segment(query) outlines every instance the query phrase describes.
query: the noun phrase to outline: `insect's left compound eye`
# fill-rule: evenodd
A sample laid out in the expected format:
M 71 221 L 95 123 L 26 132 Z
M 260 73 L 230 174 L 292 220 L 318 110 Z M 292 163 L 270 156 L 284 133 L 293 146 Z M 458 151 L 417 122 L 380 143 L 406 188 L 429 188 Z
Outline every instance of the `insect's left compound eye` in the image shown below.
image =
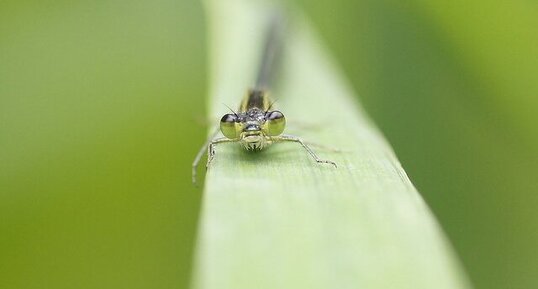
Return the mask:
M 267 132 L 270 136 L 277 136 L 283 133 L 286 123 L 286 121 L 284 115 L 279 111 L 271 111 L 266 113 L 266 118 Z
M 239 121 L 237 115 L 233 114 L 226 114 L 221 118 L 220 125 L 220 129 L 224 136 L 230 139 L 235 139 L 239 137 L 240 131 L 240 126 Z

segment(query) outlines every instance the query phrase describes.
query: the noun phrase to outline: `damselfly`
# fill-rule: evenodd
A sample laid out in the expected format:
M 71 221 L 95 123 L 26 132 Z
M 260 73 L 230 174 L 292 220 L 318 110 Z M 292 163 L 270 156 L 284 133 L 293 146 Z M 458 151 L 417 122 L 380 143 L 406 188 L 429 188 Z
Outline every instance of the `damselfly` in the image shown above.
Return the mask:
M 270 23 L 255 86 L 247 92 L 246 96 L 241 103 L 238 110 L 223 116 L 220 121 L 220 126 L 199 151 L 192 165 L 192 177 L 194 184 L 196 181 L 196 173 L 198 165 L 202 157 L 207 150 L 208 157 L 206 167 L 209 167 L 215 156 L 215 148 L 217 144 L 226 143 L 240 143 L 247 151 L 259 151 L 274 143 L 281 142 L 292 142 L 300 144 L 313 159 L 318 163 L 324 163 L 333 165 L 337 167 L 336 163 L 332 161 L 320 159 L 310 147 L 299 137 L 292 135 L 283 134 L 286 124 L 286 120 L 282 112 L 273 109 L 274 102 L 271 102 L 267 90 L 268 85 L 271 75 L 274 59 L 277 53 L 280 49 L 282 37 L 282 24 L 281 17 L 275 16 Z M 220 131 L 224 137 L 215 138 Z

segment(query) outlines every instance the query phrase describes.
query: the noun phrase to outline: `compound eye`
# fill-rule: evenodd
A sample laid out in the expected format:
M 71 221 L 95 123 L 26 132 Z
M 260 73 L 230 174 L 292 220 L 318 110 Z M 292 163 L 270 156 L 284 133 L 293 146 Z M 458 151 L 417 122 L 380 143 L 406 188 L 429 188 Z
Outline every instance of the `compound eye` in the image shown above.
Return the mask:
M 286 123 L 284 115 L 279 111 L 269 111 L 271 112 L 267 112 L 265 116 L 266 118 L 267 129 L 267 133 L 271 136 L 277 136 L 283 133 Z
M 233 114 L 226 114 L 221 118 L 220 125 L 220 129 L 224 136 L 225 136 L 230 139 L 234 139 L 238 137 L 239 133 L 239 121 L 237 115 Z

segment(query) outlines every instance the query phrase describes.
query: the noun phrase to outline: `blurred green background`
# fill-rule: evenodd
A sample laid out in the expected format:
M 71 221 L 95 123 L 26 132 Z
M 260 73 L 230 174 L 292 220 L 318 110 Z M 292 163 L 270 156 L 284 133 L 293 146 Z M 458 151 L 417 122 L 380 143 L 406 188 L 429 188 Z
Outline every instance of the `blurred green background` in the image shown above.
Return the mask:
M 190 184 L 190 163 L 204 137 L 204 101 L 207 86 L 205 21 L 201 4 L 195 0 L 118 1 L 11 1 L 0 2 L 0 288 L 187 288 L 201 191 Z M 360 100 L 392 144 L 409 175 L 432 208 L 460 256 L 475 286 L 480 289 L 538 288 L 538 62 L 538 2 L 521 0 L 509 1 L 343 0 L 296 0 L 312 20 L 360 96 Z

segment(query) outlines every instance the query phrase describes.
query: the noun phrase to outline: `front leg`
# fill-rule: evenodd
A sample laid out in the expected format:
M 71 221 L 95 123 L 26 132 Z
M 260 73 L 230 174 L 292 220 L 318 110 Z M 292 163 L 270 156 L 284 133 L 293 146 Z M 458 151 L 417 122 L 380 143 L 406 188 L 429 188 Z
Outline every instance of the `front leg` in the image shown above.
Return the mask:
M 227 138 L 224 138 L 214 139 L 219 132 L 221 130 L 217 127 L 215 130 L 200 149 L 197 154 L 192 164 L 192 180 L 193 184 L 196 184 L 196 179 L 197 169 L 201 159 L 206 151 L 206 149 L 209 153 L 209 148 L 211 144 L 215 144 L 219 142 L 225 142 L 220 140 L 225 139 Z M 214 149 L 212 149 L 213 152 L 211 158 L 215 157 L 214 156 Z M 208 154 L 208 158 L 209 156 L 211 154 Z M 208 164 L 206 165 L 209 165 L 209 161 Z
M 235 142 L 237 142 L 237 140 L 233 139 L 229 139 L 225 137 L 223 137 L 221 138 L 215 139 L 210 142 L 207 148 L 208 159 L 207 160 L 206 169 L 209 168 L 210 164 L 213 160 L 215 155 L 215 146 L 220 143 Z
M 328 160 L 324 160 L 320 159 L 308 145 L 300 138 L 295 136 L 289 135 L 280 135 L 282 136 L 273 137 L 270 139 L 274 142 L 292 142 L 299 143 L 310 155 L 317 163 L 324 163 L 331 164 L 337 168 L 337 164 L 335 162 Z

